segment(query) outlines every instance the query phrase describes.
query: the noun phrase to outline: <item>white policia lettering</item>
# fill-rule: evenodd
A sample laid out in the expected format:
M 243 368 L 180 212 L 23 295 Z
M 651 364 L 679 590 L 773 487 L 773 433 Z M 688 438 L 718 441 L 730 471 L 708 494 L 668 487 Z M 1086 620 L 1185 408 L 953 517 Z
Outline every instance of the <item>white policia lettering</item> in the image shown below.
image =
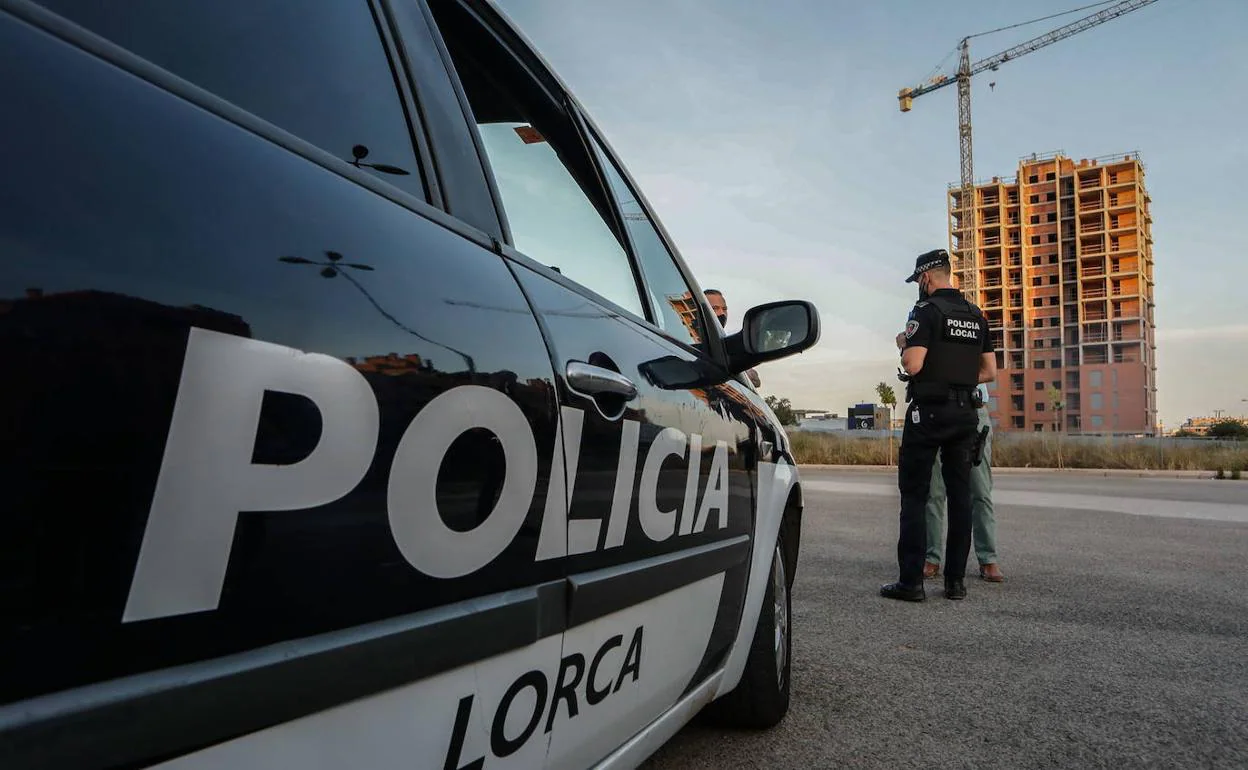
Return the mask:
M 974 320 L 966 320 L 960 319 L 946 318 L 946 331 L 949 336 L 975 340 L 979 340 L 980 328 L 979 323 Z
M 192 328 L 159 476 L 122 620 L 131 622 L 217 609 L 220 600 L 239 513 L 300 510 L 340 500 L 359 484 L 372 462 L 378 440 L 379 406 L 365 377 L 351 365 L 330 356 L 304 353 L 283 346 Z M 439 578 L 458 578 L 479 570 L 499 556 L 515 538 L 531 508 L 538 472 L 535 438 L 526 416 L 510 398 L 492 389 L 465 384 L 438 395 L 415 416 L 400 439 L 389 473 L 387 504 L 391 534 L 405 560 L 422 573 Z M 728 443 L 716 440 L 699 508 L 697 488 L 701 474 L 702 436 L 667 428 L 652 442 L 644 458 L 637 508 L 643 535 L 654 541 L 703 532 L 713 516 L 719 529 L 728 528 Z M 639 422 L 623 420 L 615 491 L 608 519 L 569 520 L 567 513 L 575 491 L 584 411 L 564 406 L 561 411 L 535 560 L 542 561 L 624 545 L 639 454 Z M 476 528 L 461 532 L 448 527 L 437 509 L 436 480 L 446 452 L 458 436 L 475 427 L 495 434 L 505 457 L 505 475 L 495 507 Z M 251 463 L 264 395 L 268 391 L 296 394 L 309 399 L 321 414 L 321 438 L 308 457 L 286 466 Z M 659 472 L 674 457 L 685 463 L 687 479 L 681 508 L 661 511 L 657 503 Z
M 576 651 L 562 658 L 555 680 L 551 682 L 540 670 L 531 670 L 518 677 L 507 689 L 490 720 L 490 756 L 501 759 L 518 752 L 536 733 L 545 713 L 544 733 L 549 734 L 557 717 L 565 710 L 569 721 L 579 716 L 581 700 L 588 707 L 596 706 L 625 686 L 639 681 L 644 627 L 638 625 L 626 649 L 623 636 L 618 634 L 606 639 L 591 658 Z M 474 723 L 474 694 L 468 694 L 459 701 L 443 767 L 447 770 L 482 770 L 487 764 L 484 756 L 461 764 L 461 759 L 469 726 Z M 511 723 L 525 725 L 514 735 L 507 735 L 509 716 L 516 702 L 531 703 L 529 719 Z M 624 650 L 617 669 L 610 666 L 610 659 L 616 659 L 616 650 Z M 532 690 L 532 695 L 522 694 Z

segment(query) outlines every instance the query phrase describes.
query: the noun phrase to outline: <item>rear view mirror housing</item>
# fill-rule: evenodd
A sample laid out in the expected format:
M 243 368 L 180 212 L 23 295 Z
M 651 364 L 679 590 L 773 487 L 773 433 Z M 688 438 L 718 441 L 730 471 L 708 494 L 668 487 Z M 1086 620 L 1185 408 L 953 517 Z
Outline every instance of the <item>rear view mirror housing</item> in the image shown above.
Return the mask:
M 807 350 L 818 342 L 820 335 L 819 314 L 813 303 L 800 300 L 788 300 L 763 304 L 752 308 L 745 313 L 741 330 L 725 339 L 729 358 L 729 368 L 735 374 L 743 372 L 759 364 L 784 358 Z

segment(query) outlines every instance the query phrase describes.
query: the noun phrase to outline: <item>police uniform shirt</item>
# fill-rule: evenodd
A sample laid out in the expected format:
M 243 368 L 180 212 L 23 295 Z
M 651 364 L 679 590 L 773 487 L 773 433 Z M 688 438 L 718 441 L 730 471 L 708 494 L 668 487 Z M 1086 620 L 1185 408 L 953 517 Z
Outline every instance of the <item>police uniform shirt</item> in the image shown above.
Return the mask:
M 930 351 L 941 343 L 966 344 L 976 344 L 977 353 L 994 353 L 986 319 L 978 308 L 965 300 L 961 293 L 954 289 L 940 289 L 933 295 L 966 306 L 969 312 L 955 315 L 947 315 L 941 312 L 931 300 L 920 300 L 912 309 L 905 328 L 905 347 L 924 347 Z M 964 384 L 975 385 L 979 383 L 971 382 Z M 926 361 L 923 369 L 928 369 Z

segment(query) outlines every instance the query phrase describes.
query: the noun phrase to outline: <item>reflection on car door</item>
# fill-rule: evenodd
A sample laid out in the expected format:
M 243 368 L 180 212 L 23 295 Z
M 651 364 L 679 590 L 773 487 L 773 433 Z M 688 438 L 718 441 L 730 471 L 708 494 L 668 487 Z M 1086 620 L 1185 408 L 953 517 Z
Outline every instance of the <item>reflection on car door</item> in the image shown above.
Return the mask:
M 0 540 L 0 767 L 146 766 L 158 760 L 185 767 L 400 767 L 501 756 L 518 766 L 540 766 L 546 757 L 545 723 L 529 727 L 533 693 L 558 674 L 565 604 L 562 562 L 536 559 L 556 443 L 557 405 L 547 348 L 528 302 L 490 241 L 423 201 L 422 170 L 371 3 L 339 0 L 316 5 L 258 0 L 242 11 L 213 3 L 143 4 L 144 13 L 62 0 L 47 4 L 82 25 L 37 29 L 50 14 L 0 15 L 0 47 L 11 66 L 0 74 L 4 141 L 19 148 L 0 182 L 0 357 L 6 364 L 0 409 L 4 536 Z M 113 40 L 194 83 L 126 71 L 138 64 L 101 39 Z M 352 144 L 371 147 L 370 158 L 410 173 L 385 174 L 352 166 Z
M 460 4 L 447 1 L 438 16 L 497 187 L 510 244 L 504 251 L 543 328 L 557 380 L 567 504 L 548 507 L 539 556 L 564 558 L 570 580 L 569 617 L 559 674 L 551 684 L 549 767 L 584 767 L 603 757 L 675 703 L 689 688 L 722 664 L 740 619 L 753 514 L 751 477 L 755 438 L 749 400 L 710 355 L 702 298 L 597 139 L 588 134 L 556 81 L 529 56 L 501 45 L 506 34 L 480 34 L 491 18 L 483 7 L 470 25 L 454 12 Z

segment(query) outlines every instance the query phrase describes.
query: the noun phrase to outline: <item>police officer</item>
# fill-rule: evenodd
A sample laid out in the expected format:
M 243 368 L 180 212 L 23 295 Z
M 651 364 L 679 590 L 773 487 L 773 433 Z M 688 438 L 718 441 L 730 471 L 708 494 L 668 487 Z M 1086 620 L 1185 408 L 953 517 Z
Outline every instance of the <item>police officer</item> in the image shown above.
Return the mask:
M 915 602 L 927 599 L 923 585 L 926 544 L 925 510 L 934 460 L 938 451 L 943 455 L 942 474 L 947 489 L 948 521 L 945 567 L 945 597 L 960 600 L 966 596 L 964 579 L 971 541 L 970 471 L 976 438 L 977 418 L 973 394 L 979 384 L 996 379 L 996 360 L 983 313 L 951 285 L 951 263 L 948 253 L 941 248 L 919 255 L 914 272 L 906 281 L 919 283 L 920 298 L 911 312 L 904 331 L 896 336 L 907 383 L 907 408 L 899 457 L 900 525 L 898 545 L 899 581 L 881 587 L 883 597 Z
M 717 289 L 705 289 L 704 293 L 712 310 L 723 329 L 727 329 L 728 315 L 726 300 L 722 292 Z M 748 369 L 745 373 L 754 388 L 761 387 L 761 380 L 755 369 Z

